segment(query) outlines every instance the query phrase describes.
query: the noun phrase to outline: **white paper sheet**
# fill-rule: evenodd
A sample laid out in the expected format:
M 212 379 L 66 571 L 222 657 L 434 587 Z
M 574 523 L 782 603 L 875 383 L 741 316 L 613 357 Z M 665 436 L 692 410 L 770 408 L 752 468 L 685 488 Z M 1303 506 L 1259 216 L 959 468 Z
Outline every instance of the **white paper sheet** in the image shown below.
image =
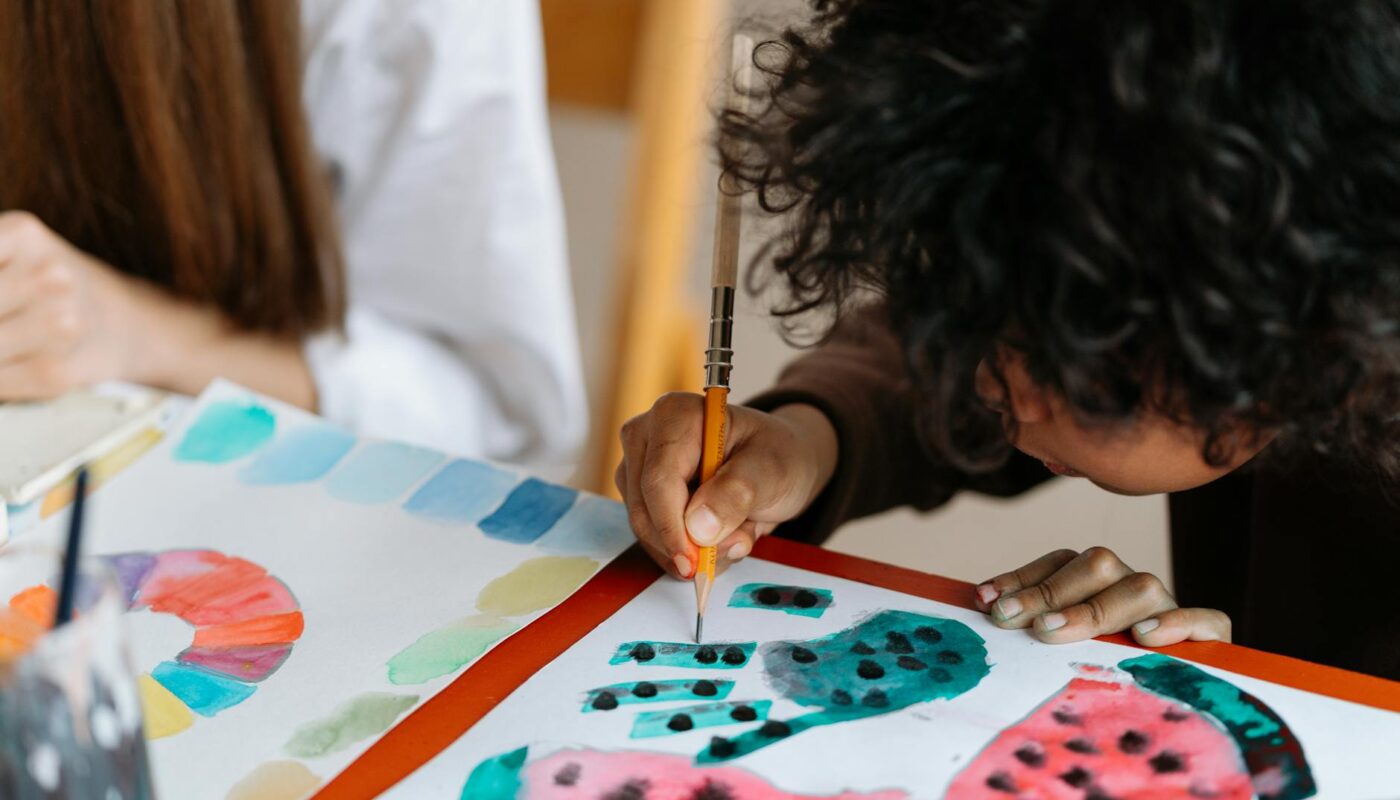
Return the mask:
M 890 789 L 917 798 L 943 797 L 953 779 L 1005 728 L 1016 724 L 1080 674 L 1075 664 L 1111 666 L 1146 651 L 1098 642 L 1056 646 L 1038 644 L 1024 632 L 997 630 L 977 612 L 751 558 L 722 576 L 707 616 L 706 631 L 716 639 L 752 641 L 797 640 L 832 634 L 880 610 L 896 609 L 963 622 L 986 641 L 990 671 L 975 688 L 953 699 L 920 703 L 887 714 L 807 730 L 722 766 L 741 768 L 786 793 L 827 796 L 846 791 L 867 795 Z M 608 663 L 621 643 L 638 640 L 685 642 L 690 636 L 695 603 L 690 585 L 663 578 L 524 684 L 452 746 L 385 795 L 395 800 L 460 797 L 469 775 L 481 762 L 528 744 L 527 766 L 565 748 L 680 754 L 693 759 L 715 735 L 731 737 L 756 725 L 738 724 L 642 739 L 629 737 L 638 713 L 693 705 L 696 701 L 624 705 L 610 711 L 581 712 L 591 689 L 621 682 L 709 678 L 736 681 L 728 700 L 773 700 L 769 719 L 786 720 L 808 711 L 781 697 L 765 678 L 761 656 L 737 670 L 719 671 Z M 1377 800 L 1400 797 L 1395 758 L 1400 740 L 1400 715 L 1336 700 L 1207 667 L 1202 668 L 1261 699 L 1289 725 L 1301 743 L 1322 799 Z M 819 619 L 726 605 L 735 587 L 752 581 L 830 589 L 835 602 Z M 559 787 L 528 784 L 517 797 L 574 797 Z M 689 798 L 691 789 L 671 794 L 653 778 L 652 791 L 617 797 Z M 981 797 L 1086 797 L 1063 786 L 1065 794 L 987 792 Z
M 209 549 L 259 565 L 289 589 L 304 616 L 304 629 L 279 669 L 257 682 L 246 699 L 205 716 L 195 713 L 186 729 L 150 742 L 149 750 L 160 798 L 224 798 L 232 787 L 261 765 L 278 762 L 262 773 L 260 791 L 280 790 L 333 776 L 382 735 L 365 713 L 337 731 L 320 728 L 300 736 L 298 752 L 331 750 L 322 756 L 291 755 L 286 748 L 296 732 L 331 716 L 344 704 L 369 692 L 403 699 L 378 703 L 378 716 L 397 721 L 449 683 L 465 664 L 425 680 L 422 658 L 411 659 L 398 684 L 391 681 L 386 663 L 427 635 L 466 618 L 456 631 L 480 627 L 481 603 L 506 610 L 494 616 L 521 627 L 547 609 L 518 610 L 540 598 L 517 598 L 519 585 L 482 600 L 488 584 L 531 559 L 568 559 L 572 570 L 568 584 L 554 587 L 561 598 L 632 543 L 620 506 L 582 493 L 543 537 L 524 545 L 485 536 L 476 524 L 432 519 L 405 510 L 405 504 L 453 461 L 449 456 L 398 488 L 377 483 L 376 467 L 393 473 L 401 452 L 347 475 L 356 456 L 375 443 L 359 441 L 324 474 L 302 483 L 286 483 L 297 459 L 258 466 L 270 449 L 304 429 L 323 430 L 324 421 L 230 385 L 215 385 L 174 428 L 162 444 L 95 494 L 89 504 L 87 553 L 100 554 Z M 249 453 L 222 463 L 176 458 L 188 429 L 219 403 L 257 404 L 275 416 L 275 435 Z M 201 633 L 177 615 L 140 610 L 127 614 L 137 671 L 148 673 L 177 658 Z M 476 518 L 492 513 L 525 476 L 491 472 L 494 481 L 507 476 L 491 497 L 478 497 Z M 59 540 L 67 515 L 58 513 L 33 535 L 36 539 Z M 533 574 L 534 589 L 548 589 L 557 576 L 547 570 Z M 421 465 L 436 460 L 432 454 L 409 452 Z M 453 502 L 450 488 L 435 499 L 439 506 Z

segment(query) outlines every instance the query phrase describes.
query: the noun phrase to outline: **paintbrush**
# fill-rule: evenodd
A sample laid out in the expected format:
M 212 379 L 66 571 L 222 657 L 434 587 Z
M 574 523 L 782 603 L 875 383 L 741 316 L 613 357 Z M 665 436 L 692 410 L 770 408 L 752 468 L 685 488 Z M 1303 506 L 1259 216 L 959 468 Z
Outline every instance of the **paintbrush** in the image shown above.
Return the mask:
M 732 178 L 722 173 L 718 193 L 711 287 L 711 306 L 705 366 L 705 393 L 702 456 L 700 468 L 700 482 L 709 481 L 723 461 L 727 422 L 727 400 L 732 362 L 732 332 L 742 214 L 742 198 Z M 743 114 L 747 109 L 752 77 L 753 41 L 743 34 L 736 34 L 733 43 L 726 109 Z M 698 644 L 702 638 L 704 616 L 715 577 L 717 562 L 716 546 L 701 547 L 694 578 L 697 602 L 695 639 Z
M 67 542 L 63 557 L 53 628 L 58 628 L 69 622 L 73 615 L 73 610 L 78 580 L 78 569 L 84 518 L 85 498 L 87 491 L 89 474 L 87 467 L 83 465 L 76 473 L 74 493 L 70 514 Z

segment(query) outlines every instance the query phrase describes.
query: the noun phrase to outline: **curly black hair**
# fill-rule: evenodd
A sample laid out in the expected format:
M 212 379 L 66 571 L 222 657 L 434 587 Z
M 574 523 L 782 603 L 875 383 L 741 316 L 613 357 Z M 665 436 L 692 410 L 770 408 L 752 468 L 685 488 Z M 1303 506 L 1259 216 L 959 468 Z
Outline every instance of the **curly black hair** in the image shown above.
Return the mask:
M 779 275 L 788 297 L 773 312 L 786 317 L 852 308 L 869 289 L 882 296 L 932 417 L 925 424 L 937 449 L 969 469 L 993 467 L 1010 452 L 998 420 L 973 391 L 976 366 L 1004 345 L 1021 352 L 1033 379 L 1062 393 L 1083 420 L 1112 425 L 1151 409 L 1207 431 L 1206 461 L 1228 460 L 1232 430 L 1278 431 L 1277 443 L 1345 452 L 1400 477 L 1400 3 L 1395 0 L 814 0 L 812 18 L 759 46 L 754 60 L 765 79 L 754 114 L 721 113 L 718 142 L 724 174 L 786 223 L 751 274 Z

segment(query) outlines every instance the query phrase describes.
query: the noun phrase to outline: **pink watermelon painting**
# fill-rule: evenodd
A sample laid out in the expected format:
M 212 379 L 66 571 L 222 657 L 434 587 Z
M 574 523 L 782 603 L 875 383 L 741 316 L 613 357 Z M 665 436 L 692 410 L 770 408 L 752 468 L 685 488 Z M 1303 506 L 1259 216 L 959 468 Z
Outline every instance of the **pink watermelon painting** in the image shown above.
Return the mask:
M 1091 667 L 1017 724 L 1004 730 L 956 777 L 944 796 L 949 800 L 1167 800 L 1171 798 L 1209 798 L 1213 800 L 1298 800 L 1316 795 L 1316 787 L 1299 743 L 1285 723 L 1257 698 L 1186 663 L 1155 653 L 1119 662 L 1120 672 Z

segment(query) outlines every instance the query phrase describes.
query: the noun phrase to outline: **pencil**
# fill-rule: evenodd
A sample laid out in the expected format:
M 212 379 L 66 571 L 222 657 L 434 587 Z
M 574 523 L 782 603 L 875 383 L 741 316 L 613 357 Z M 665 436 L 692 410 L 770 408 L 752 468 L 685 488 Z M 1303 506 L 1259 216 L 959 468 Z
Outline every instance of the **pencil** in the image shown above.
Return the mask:
M 742 200 L 737 188 L 729 177 L 722 174 L 719 187 L 711 284 L 711 308 L 705 366 L 706 373 L 700 482 L 704 483 L 712 478 L 723 462 L 727 422 L 727 401 L 732 360 L 732 328 L 742 216 Z M 753 41 L 743 34 L 736 34 L 733 41 L 727 108 L 741 113 L 746 110 L 751 85 Z M 695 639 L 698 644 L 702 638 L 704 617 L 715 578 L 717 562 L 717 547 L 700 547 L 694 580 L 697 604 Z

